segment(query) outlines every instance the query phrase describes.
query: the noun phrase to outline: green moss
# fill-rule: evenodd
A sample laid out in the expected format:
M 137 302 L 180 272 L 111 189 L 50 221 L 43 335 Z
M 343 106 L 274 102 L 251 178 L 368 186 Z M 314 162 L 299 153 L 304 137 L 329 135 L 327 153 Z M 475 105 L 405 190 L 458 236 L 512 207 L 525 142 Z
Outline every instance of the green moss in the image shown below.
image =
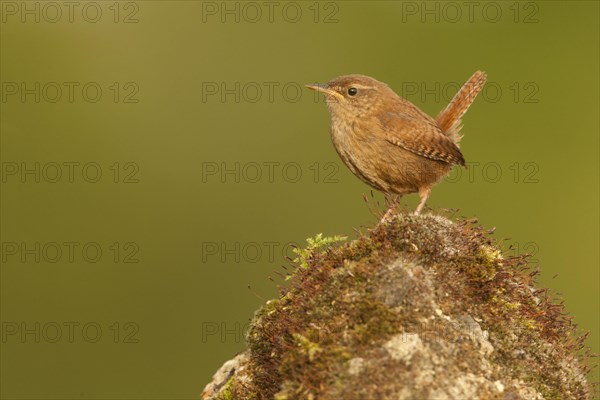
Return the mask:
M 293 251 L 297 256 L 294 260 L 299 266 L 303 268 L 307 268 L 309 260 L 311 259 L 318 250 L 336 243 L 348 239 L 344 236 L 324 237 L 322 233 L 318 233 L 314 238 L 308 238 L 307 240 L 308 246 L 305 248 L 294 248 Z
M 227 382 L 219 392 L 215 400 L 237 400 L 241 399 L 248 400 L 258 400 L 257 393 L 249 391 L 247 387 L 239 382 L 234 374 Z
M 324 350 L 316 343 L 312 342 L 308 339 L 302 335 L 298 333 L 294 333 L 293 336 L 295 342 L 302 350 L 307 358 L 309 362 L 313 362 L 317 354 L 322 352 Z
M 229 380 L 223 388 L 220 393 L 220 400 L 233 400 L 235 399 L 234 394 L 232 391 L 233 383 L 236 379 L 233 377 L 229 379 Z

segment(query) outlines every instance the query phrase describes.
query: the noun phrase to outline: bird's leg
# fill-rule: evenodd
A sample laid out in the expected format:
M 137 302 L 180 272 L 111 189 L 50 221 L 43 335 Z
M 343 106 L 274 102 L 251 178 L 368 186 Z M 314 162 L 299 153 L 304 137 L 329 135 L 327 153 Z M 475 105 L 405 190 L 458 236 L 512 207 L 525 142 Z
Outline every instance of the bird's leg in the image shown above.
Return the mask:
M 381 222 L 386 222 L 390 221 L 395 213 L 397 205 L 398 205 L 402 196 L 400 195 L 392 195 L 386 194 L 385 196 L 386 204 L 388 208 L 381 220 Z
M 429 196 L 431 191 L 431 187 L 423 187 L 419 189 L 419 195 L 421 200 L 416 210 L 415 211 L 415 215 L 419 215 L 421 212 Z

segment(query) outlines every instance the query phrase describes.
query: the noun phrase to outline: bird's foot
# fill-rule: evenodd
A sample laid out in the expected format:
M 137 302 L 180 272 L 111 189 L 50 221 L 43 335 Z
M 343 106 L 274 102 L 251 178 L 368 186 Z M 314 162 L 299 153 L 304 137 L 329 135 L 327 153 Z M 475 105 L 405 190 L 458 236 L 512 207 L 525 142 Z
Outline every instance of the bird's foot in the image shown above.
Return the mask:
M 420 189 L 419 190 L 420 202 L 416 209 L 414 213 L 414 215 L 419 215 L 424 207 L 427 200 L 429 196 L 431 191 L 431 187 L 424 187 Z

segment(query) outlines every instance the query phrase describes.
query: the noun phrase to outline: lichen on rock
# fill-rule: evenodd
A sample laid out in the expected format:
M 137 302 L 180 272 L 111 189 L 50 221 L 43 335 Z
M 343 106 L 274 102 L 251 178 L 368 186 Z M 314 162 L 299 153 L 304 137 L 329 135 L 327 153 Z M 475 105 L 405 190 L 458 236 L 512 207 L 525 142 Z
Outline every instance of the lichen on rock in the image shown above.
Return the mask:
M 379 225 L 352 242 L 302 254 L 303 267 L 296 268 L 280 298 L 268 302 L 256 313 L 247 337 L 248 349 L 220 369 L 202 395 L 206 399 L 287 399 L 576 399 L 592 398 L 592 390 L 585 377 L 588 370 L 579 351 L 584 345 L 561 306 L 552 301 L 545 290 L 535 289 L 535 272 L 528 267 L 525 256 L 505 257 L 487 233 L 473 221 L 453 222 L 442 216 L 401 214 L 391 221 Z

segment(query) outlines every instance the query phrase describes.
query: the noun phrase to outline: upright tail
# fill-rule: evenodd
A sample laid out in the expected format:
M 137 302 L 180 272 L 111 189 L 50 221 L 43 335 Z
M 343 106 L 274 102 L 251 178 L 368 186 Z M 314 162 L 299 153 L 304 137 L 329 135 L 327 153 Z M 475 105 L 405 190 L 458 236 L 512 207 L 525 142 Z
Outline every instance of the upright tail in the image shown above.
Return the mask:
M 486 74 L 482 71 L 476 71 L 471 77 L 461 88 L 444 110 L 440 112 L 436 118 L 438 124 L 442 131 L 456 143 L 460 141 L 461 137 L 459 133 L 462 127 L 461 122 L 461 118 L 473 102 L 477 95 L 482 89 L 486 80 Z

